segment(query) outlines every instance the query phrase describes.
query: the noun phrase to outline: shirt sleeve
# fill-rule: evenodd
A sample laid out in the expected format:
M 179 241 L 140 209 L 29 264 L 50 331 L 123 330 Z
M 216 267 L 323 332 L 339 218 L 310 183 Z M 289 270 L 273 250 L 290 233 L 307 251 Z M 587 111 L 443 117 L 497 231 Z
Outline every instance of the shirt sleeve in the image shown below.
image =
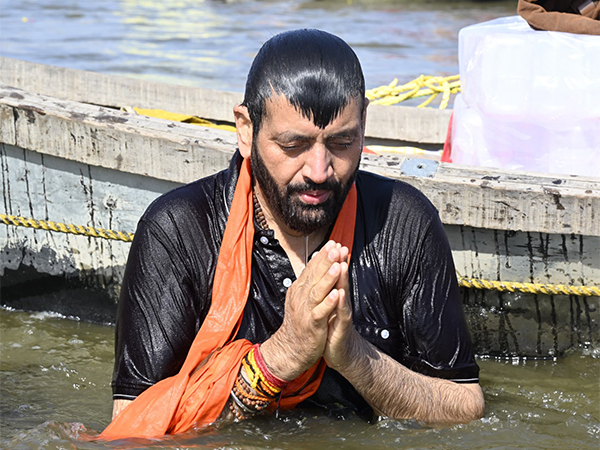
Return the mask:
M 478 383 L 479 368 L 474 358 L 471 340 L 464 314 L 451 251 L 444 228 L 434 207 L 429 204 L 423 210 L 423 214 L 413 225 L 411 250 L 403 262 L 402 297 L 401 301 L 404 336 L 408 345 L 409 352 L 405 355 L 403 363 L 409 368 L 422 374 L 464 383 Z
M 216 263 L 212 255 L 219 254 L 211 247 L 220 244 L 220 239 L 209 239 L 211 228 L 208 217 L 203 217 L 194 204 L 187 199 L 172 195 L 160 199 L 151 206 L 139 223 L 128 259 L 121 291 L 116 326 L 115 351 L 115 362 L 112 385 L 114 399 L 133 399 L 153 384 L 178 372 L 182 365 L 195 336 L 209 309 L 213 269 Z

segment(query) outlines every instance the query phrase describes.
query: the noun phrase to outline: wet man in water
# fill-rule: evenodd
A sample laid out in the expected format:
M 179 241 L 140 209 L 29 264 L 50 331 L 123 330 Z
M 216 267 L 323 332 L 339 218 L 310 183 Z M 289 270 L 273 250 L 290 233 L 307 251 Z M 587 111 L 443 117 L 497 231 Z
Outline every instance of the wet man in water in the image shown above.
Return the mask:
M 358 171 L 363 146 L 367 103 L 362 70 L 354 52 L 339 38 L 318 30 L 298 30 L 274 36 L 259 50 L 249 74 L 243 103 L 234 108 L 239 149 L 227 170 L 167 193 L 154 202 L 141 219 L 129 257 L 119 307 L 116 337 L 116 359 L 113 383 L 115 418 L 103 437 L 148 436 L 180 432 L 226 417 L 241 421 L 267 409 L 299 407 L 349 410 L 369 419 L 375 415 L 434 423 L 465 423 L 483 416 L 484 402 L 460 300 L 450 249 L 436 210 L 421 193 L 407 184 Z

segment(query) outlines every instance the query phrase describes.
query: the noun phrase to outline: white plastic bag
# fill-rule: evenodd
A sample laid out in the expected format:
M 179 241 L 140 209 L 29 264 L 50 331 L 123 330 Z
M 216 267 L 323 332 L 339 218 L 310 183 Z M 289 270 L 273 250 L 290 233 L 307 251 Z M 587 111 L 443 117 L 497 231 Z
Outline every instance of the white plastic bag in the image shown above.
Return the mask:
M 495 20 L 464 28 L 459 35 L 459 56 L 462 94 L 457 96 L 454 107 L 452 160 L 456 163 L 552 173 L 587 175 L 600 177 L 600 37 L 533 30 L 519 15 Z

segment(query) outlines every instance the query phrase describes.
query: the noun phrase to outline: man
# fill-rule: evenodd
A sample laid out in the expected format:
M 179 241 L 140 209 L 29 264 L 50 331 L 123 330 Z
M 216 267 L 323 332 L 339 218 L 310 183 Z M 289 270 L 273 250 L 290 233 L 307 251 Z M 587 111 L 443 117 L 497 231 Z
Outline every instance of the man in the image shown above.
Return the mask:
M 363 144 L 367 103 L 362 72 L 356 54 L 339 38 L 318 30 L 300 30 L 276 35 L 264 45 L 256 57 L 248 77 L 244 102 L 234 108 L 239 149 L 227 170 L 172 191 L 153 203 L 140 221 L 126 269 L 117 322 L 113 418 L 129 413 L 126 423 L 157 409 L 156 397 L 170 398 L 168 417 L 179 417 L 153 433 L 177 432 L 214 419 L 216 407 L 223 417 L 247 418 L 271 405 L 352 409 L 362 416 L 382 415 L 400 419 L 409 418 L 432 423 L 468 422 L 483 416 L 484 401 L 460 303 L 451 252 L 436 211 L 423 195 L 409 185 L 358 171 Z M 127 405 L 147 389 L 131 406 L 147 398 L 149 403 L 134 413 Z M 182 410 L 197 415 L 179 422 Z M 167 380 L 177 380 L 160 393 Z M 108 436 L 120 436 L 128 433 L 120 430 Z

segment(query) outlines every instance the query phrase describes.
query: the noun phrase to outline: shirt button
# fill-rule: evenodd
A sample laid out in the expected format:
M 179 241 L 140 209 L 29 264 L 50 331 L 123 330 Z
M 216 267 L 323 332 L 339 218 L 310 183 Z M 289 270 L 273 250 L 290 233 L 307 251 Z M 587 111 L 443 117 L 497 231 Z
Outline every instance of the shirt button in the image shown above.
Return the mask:
M 283 283 L 284 287 L 289 288 L 292 284 L 292 280 L 289 278 L 285 278 L 283 281 Z
M 383 329 L 385 330 L 382 330 L 380 334 L 382 339 L 388 339 L 389 337 L 389 331 L 387 329 Z
M 261 236 L 260 238 L 260 242 L 265 245 L 269 243 L 269 239 L 265 236 Z

